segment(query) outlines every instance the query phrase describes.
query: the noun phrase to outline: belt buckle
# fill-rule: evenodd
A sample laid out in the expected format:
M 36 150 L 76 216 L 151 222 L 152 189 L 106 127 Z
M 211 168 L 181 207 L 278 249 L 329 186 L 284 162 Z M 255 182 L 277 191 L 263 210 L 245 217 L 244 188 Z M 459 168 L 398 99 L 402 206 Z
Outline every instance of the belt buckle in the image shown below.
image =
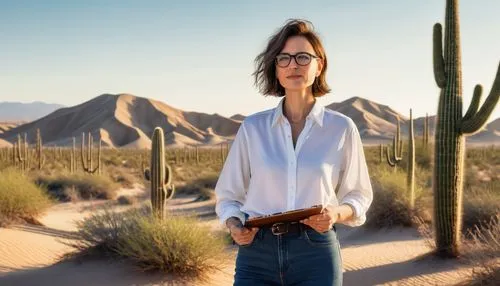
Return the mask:
M 284 223 L 276 223 L 272 225 L 271 230 L 274 235 L 279 235 L 284 234 L 288 232 L 288 225 Z

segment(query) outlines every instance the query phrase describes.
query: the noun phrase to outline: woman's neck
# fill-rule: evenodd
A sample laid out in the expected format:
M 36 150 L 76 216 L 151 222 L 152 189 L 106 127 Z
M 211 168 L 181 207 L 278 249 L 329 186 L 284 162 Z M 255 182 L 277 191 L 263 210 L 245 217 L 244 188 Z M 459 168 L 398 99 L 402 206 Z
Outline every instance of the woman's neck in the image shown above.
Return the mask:
M 299 123 L 303 121 L 309 113 L 313 106 L 315 102 L 315 98 L 310 91 L 287 91 L 285 97 L 283 108 L 283 113 L 291 123 Z

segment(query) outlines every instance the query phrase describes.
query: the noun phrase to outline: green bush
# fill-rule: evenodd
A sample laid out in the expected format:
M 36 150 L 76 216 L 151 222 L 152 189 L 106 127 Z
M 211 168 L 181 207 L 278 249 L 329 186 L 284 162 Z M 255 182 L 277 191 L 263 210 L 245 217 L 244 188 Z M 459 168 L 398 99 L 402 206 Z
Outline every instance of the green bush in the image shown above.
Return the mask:
M 72 174 L 65 172 L 63 172 L 56 175 L 50 176 L 40 176 L 35 180 L 36 184 L 46 187 L 49 193 L 59 200 L 62 201 L 68 201 L 77 196 L 73 195 L 75 190 L 78 197 L 85 200 L 92 199 L 114 199 L 119 186 L 118 184 L 113 182 L 109 177 L 97 175 L 93 175 L 79 172 Z M 68 192 L 72 189 L 71 193 Z
M 121 213 L 116 213 L 107 210 L 101 213 L 94 215 L 78 224 L 78 241 L 72 244 L 80 254 L 98 253 L 103 254 L 111 254 L 134 261 L 142 271 L 157 270 L 182 276 L 188 276 L 203 277 L 208 271 L 219 268 L 228 258 L 224 249 L 227 244 L 227 238 L 220 234 L 213 234 L 208 226 L 198 225 L 197 218 L 191 217 L 168 215 L 165 220 L 160 220 L 150 215 L 150 209 L 144 210 L 137 209 Z
M 477 226 L 488 222 L 492 216 L 494 216 L 500 213 L 500 193 L 497 191 L 500 190 L 500 181 L 491 181 L 493 182 L 480 183 L 466 186 L 464 190 L 463 205 L 463 229 L 466 234 L 468 229 L 473 229 Z
M 44 189 L 36 185 L 26 176 L 14 169 L 4 169 L 0 174 L 0 226 L 5 226 L 12 222 L 22 219 L 27 220 L 31 220 L 46 210 L 51 204 L 49 197 Z
M 413 226 L 415 215 L 427 221 L 430 221 L 429 206 L 429 201 L 424 198 L 422 189 L 417 184 L 415 187 L 415 207 L 413 211 L 410 207 L 409 195 L 406 188 L 406 174 L 400 171 L 395 172 L 387 167 L 383 167 L 373 170 L 371 181 L 372 183 L 374 196 L 372 204 L 367 213 L 367 217 L 366 226 L 374 228 L 390 227 L 395 226 Z

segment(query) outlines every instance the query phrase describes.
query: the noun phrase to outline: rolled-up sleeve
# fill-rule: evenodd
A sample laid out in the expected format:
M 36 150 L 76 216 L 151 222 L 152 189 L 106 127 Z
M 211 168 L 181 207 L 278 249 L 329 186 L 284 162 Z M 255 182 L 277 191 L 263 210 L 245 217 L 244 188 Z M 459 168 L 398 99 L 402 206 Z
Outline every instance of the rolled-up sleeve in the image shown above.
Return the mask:
M 233 216 L 239 218 L 244 225 L 245 221 L 245 214 L 240 209 L 245 201 L 250 179 L 250 165 L 248 149 L 248 139 L 246 134 L 244 120 L 239 128 L 234 140 L 229 151 L 225 162 L 220 174 L 215 188 L 216 200 L 216 213 L 222 225 L 226 223 L 225 222 L 228 218 Z
M 373 197 L 373 193 L 366 162 L 363 147 L 359 133 L 357 128 L 351 119 L 349 128 L 346 132 L 341 170 L 337 198 L 340 205 L 345 204 L 350 205 L 354 211 L 353 219 L 342 223 L 350 226 L 359 226 L 365 223 L 366 219 L 366 213 L 372 203 Z

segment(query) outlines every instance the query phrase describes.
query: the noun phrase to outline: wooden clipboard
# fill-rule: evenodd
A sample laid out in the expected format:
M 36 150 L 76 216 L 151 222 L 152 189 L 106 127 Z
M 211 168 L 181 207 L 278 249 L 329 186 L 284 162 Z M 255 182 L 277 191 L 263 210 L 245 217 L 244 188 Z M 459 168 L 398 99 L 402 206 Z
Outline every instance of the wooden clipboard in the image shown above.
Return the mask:
M 245 222 L 245 227 L 259 227 L 273 224 L 279 222 L 289 222 L 298 221 L 309 217 L 313 215 L 320 214 L 323 209 L 323 205 L 315 205 L 311 207 L 272 214 L 270 215 L 261 216 L 250 218 Z

